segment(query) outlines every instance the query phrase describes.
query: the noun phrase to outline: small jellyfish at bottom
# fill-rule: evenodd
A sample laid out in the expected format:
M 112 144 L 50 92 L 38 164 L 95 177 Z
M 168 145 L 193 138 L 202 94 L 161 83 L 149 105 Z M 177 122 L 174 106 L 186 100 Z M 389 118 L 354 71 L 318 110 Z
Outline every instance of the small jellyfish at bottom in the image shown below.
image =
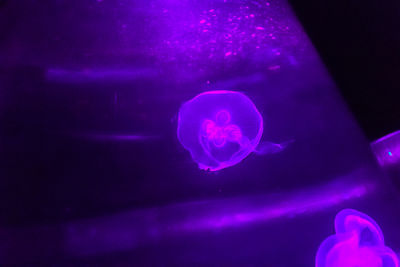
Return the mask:
M 252 101 L 247 96 L 240 92 L 220 90 L 222 91 L 210 91 L 202 93 L 190 100 L 184 103 L 179 110 L 177 135 L 178 139 L 185 149 L 190 152 L 193 159 L 198 165 L 200 169 L 215 171 L 238 164 L 252 152 L 263 154 L 275 153 L 280 151 L 286 146 L 267 142 L 265 144 L 261 151 L 255 150 L 260 142 L 263 132 L 263 118 Z
M 336 234 L 329 237 L 323 241 L 318 250 L 316 257 L 316 267 L 399 267 L 399 261 L 397 255 L 389 247 L 385 246 L 383 234 L 377 223 L 367 215 L 355 210 L 349 209 L 345 209 L 338 213 L 335 219 L 335 226 Z

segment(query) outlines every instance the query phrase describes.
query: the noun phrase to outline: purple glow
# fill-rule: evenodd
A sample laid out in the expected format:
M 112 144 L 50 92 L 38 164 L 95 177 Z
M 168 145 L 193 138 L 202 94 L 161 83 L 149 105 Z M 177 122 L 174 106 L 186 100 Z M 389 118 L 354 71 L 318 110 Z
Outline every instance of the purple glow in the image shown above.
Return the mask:
M 316 267 L 399 267 L 399 262 L 397 256 L 391 249 L 385 246 L 383 234 L 377 223 L 370 217 L 358 211 L 349 209 L 345 209 L 338 213 L 335 219 L 335 226 L 336 234 L 327 238 L 321 245 L 316 256 Z
M 380 165 L 384 166 L 396 164 L 400 163 L 400 131 L 396 131 L 385 136 L 371 143 L 371 147 Z
M 115 141 L 140 141 L 152 139 L 157 138 L 153 136 L 131 135 L 93 135 L 92 138 L 97 140 L 108 141 L 106 140 Z
M 255 225 L 268 228 L 280 223 L 290 221 L 296 226 L 297 217 L 310 216 L 314 213 L 325 209 L 361 198 L 375 190 L 375 185 L 366 183 L 354 183 L 349 181 L 351 177 L 360 176 L 361 172 L 353 172 L 331 183 L 310 188 L 304 188 L 300 191 L 281 193 L 272 195 L 266 194 L 218 199 L 209 199 L 129 210 L 96 217 L 74 220 L 59 224 L 40 226 L 33 226 L 5 229 L 1 229 L 3 245 L 0 249 L 0 255 L 7 258 L 11 255 L 17 255 L 24 260 L 28 259 L 38 261 L 45 260 L 56 252 L 63 256 L 76 258 L 99 255 L 110 253 L 127 251 L 131 253 L 136 249 L 162 244 L 166 241 L 178 240 L 182 237 L 199 236 L 212 237 L 216 231 L 219 233 L 230 228 L 236 228 L 234 232 L 247 231 Z M 48 248 L 42 253 L 31 254 L 31 250 L 26 250 L 27 244 L 30 249 L 35 246 Z M 49 237 L 58 236 L 61 230 L 63 240 L 62 246 L 54 246 L 54 239 Z M 283 236 L 278 231 L 275 235 Z M 269 225 L 273 220 L 277 223 Z M 231 233 L 231 229 L 224 233 Z
M 46 72 L 46 79 L 50 81 L 56 82 L 77 83 L 83 83 L 105 81 L 125 82 L 126 81 L 136 80 L 142 78 L 147 78 L 152 77 L 156 75 L 155 71 L 151 69 L 140 68 L 136 69 L 88 69 L 81 70 L 55 69 L 48 69 Z
M 390 139 L 391 138 L 400 134 L 400 130 L 398 131 L 396 131 L 385 136 L 380 138 L 373 142 L 373 144 L 382 142 Z
M 0 230 L 0 266 L 51 265 L 208 266 L 250 266 L 291 267 L 312 266 L 317 246 L 327 236 L 322 225 L 326 213 L 346 205 L 361 205 L 373 208 L 389 219 L 392 209 L 386 202 L 395 196 L 380 197 L 386 187 L 365 148 L 366 142 L 337 93 L 337 88 L 286 0 L 225 0 L 199 1 L 191 0 L 43 1 L 21 0 L 27 4 L 12 4 L 16 18 L 5 50 L 0 77 L 0 105 L 5 124 L 0 145 L 3 155 L 1 173 L 3 203 Z M 273 145 L 265 140 L 283 142 L 289 139 L 297 140 L 288 150 L 270 159 L 258 155 L 279 152 L 292 141 Z M 237 100 L 218 101 L 213 98 L 232 96 Z M 188 109 L 203 98 L 205 103 Z M 222 171 L 210 172 L 198 170 L 202 168 Z
M 191 154 L 194 161 L 198 163 L 200 169 L 215 171 L 232 166 L 240 162 L 255 150 L 260 141 L 263 131 L 263 120 L 261 115 L 250 99 L 242 93 L 231 91 L 209 91 L 198 95 L 184 104 L 179 111 L 177 136 L 180 142 Z
M 109 134 L 89 133 L 75 133 L 71 135 L 77 138 L 83 138 L 88 140 L 106 142 L 104 141 L 109 141 L 113 142 L 114 141 L 118 142 L 131 141 L 140 141 L 153 140 L 159 138 L 159 136 L 145 135 L 135 134 L 137 135 L 129 134 Z
M 236 76 L 232 78 L 224 80 L 210 81 L 208 80 L 206 83 L 207 86 L 204 86 L 204 90 L 210 90 L 210 87 L 213 88 L 220 90 L 230 90 L 231 88 L 235 88 L 250 87 L 262 82 L 265 82 L 266 78 L 266 76 L 262 73 L 255 73 L 250 75 Z
M 301 214 L 315 212 L 338 204 L 351 199 L 358 198 L 363 196 L 372 189 L 371 185 L 366 184 L 364 185 L 349 185 L 347 189 L 337 185 L 331 185 L 327 188 L 318 188 L 318 190 L 309 189 L 303 194 L 293 195 L 273 205 L 266 205 L 262 207 L 247 207 L 244 209 L 237 208 L 232 212 L 226 212 L 205 218 L 199 218 L 198 220 L 185 223 L 183 227 L 188 230 L 204 230 L 220 228 L 235 227 L 258 222 L 264 222 L 284 217 L 292 217 Z
M 107 252 L 128 250 L 147 245 L 150 243 L 173 237 L 206 231 L 221 230 L 234 227 L 249 227 L 253 224 L 260 223 L 264 224 L 274 220 L 286 219 L 305 214 L 310 214 L 347 201 L 361 197 L 373 190 L 372 186 L 368 184 L 349 184 L 344 179 L 332 184 L 307 189 L 300 193 L 294 193 L 276 195 L 272 198 L 267 195 L 252 196 L 213 200 L 207 200 L 177 204 L 154 208 L 150 208 L 115 214 L 111 216 L 73 222 L 65 225 L 65 231 L 67 250 L 74 255 L 80 255 L 97 254 Z

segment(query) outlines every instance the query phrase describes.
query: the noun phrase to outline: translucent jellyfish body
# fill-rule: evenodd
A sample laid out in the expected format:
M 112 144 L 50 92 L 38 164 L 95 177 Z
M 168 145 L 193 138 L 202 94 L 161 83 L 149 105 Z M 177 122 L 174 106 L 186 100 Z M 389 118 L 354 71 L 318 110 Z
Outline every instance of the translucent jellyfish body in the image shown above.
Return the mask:
M 200 169 L 215 171 L 238 164 L 252 152 L 253 152 L 259 143 L 263 132 L 263 118 L 252 101 L 247 96 L 242 93 L 233 91 L 209 91 L 200 94 L 183 104 L 179 111 L 177 135 L 180 142 L 191 154 L 192 158 L 198 165 Z
M 373 219 L 362 213 L 354 210 L 346 209 L 338 213 L 335 219 L 335 226 L 336 234 L 329 237 L 321 244 L 316 256 L 316 267 L 399 267 L 399 262 L 396 254 L 389 248 L 384 245 L 384 238 L 381 229 Z

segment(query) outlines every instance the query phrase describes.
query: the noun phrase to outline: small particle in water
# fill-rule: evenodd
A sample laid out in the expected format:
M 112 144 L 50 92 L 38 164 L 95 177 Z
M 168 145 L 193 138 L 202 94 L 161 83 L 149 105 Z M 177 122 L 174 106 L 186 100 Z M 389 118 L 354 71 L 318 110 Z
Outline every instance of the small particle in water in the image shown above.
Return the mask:
M 230 51 L 226 52 L 225 55 L 226 57 L 232 55 L 232 52 Z
M 272 70 L 276 70 L 280 69 L 280 65 L 274 65 L 272 66 L 271 66 L 267 69 Z
M 265 28 L 260 26 L 257 26 L 256 29 L 259 30 L 265 30 Z
M 392 152 L 389 151 L 388 153 L 390 157 L 391 156 L 393 155 Z
M 207 20 L 203 19 L 201 20 L 200 21 L 201 25 L 202 24 L 206 22 L 206 21 Z

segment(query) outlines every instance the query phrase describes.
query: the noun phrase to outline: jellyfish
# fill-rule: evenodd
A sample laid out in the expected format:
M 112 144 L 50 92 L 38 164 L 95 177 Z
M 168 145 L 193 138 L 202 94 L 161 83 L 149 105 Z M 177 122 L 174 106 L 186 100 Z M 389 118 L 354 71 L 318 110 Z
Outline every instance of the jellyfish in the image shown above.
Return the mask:
M 338 213 L 335 219 L 335 226 L 336 234 L 329 237 L 321 244 L 316 256 L 316 267 L 399 267 L 399 261 L 396 255 L 389 247 L 385 246 L 383 233 L 377 223 L 367 215 L 355 210 L 349 209 L 345 209 Z
M 256 149 L 260 142 L 263 132 L 263 118 L 252 101 L 247 96 L 240 92 L 222 90 L 224 91 L 210 91 L 202 93 L 190 100 L 184 103 L 179 110 L 177 135 L 179 141 L 185 149 L 189 151 L 193 159 L 198 165 L 200 169 L 214 171 L 220 170 L 238 164 L 252 152 L 256 152 L 260 154 L 276 153 L 284 149 L 285 145 L 266 142 L 261 146 L 259 150 Z

